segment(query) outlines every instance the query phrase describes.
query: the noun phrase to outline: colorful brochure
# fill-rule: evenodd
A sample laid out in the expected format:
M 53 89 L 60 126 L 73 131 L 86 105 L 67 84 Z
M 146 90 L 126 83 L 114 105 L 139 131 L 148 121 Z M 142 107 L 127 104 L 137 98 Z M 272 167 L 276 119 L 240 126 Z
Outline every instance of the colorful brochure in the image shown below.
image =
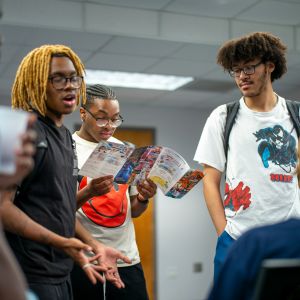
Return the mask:
M 105 141 L 101 141 L 94 150 L 79 172 L 78 174 L 94 178 L 106 175 L 113 175 L 115 182 L 124 184 L 137 185 L 146 178 L 150 178 L 162 191 L 166 196 L 174 198 L 181 198 L 197 184 L 204 176 L 202 170 L 191 169 L 183 157 L 175 151 L 170 148 L 152 145 L 135 149 L 131 146 Z

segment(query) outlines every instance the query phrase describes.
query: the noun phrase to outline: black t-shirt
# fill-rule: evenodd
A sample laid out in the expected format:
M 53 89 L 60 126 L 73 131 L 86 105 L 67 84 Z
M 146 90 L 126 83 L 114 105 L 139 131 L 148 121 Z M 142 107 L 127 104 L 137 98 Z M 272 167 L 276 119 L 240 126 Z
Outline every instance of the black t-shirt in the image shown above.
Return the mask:
M 28 176 L 21 185 L 21 192 L 15 199 L 15 205 L 28 215 L 33 220 L 50 230 L 65 237 L 73 237 L 75 229 L 76 195 L 77 165 L 77 161 L 72 136 L 66 127 L 57 127 L 51 119 L 39 116 L 37 121 L 36 128 L 38 136 L 37 143 L 41 148 L 37 147 L 37 153 L 35 158 L 37 170 L 32 170 L 33 176 Z M 14 234 L 7 233 L 8 240 L 29 282 L 48 283 L 59 283 L 65 280 L 72 268 L 74 261 L 62 251 L 52 247 L 26 239 Z M 40 151 L 45 151 L 41 162 L 37 162 L 37 156 L 42 154 Z M 25 185 L 26 180 L 30 182 L 22 193 L 22 185 Z

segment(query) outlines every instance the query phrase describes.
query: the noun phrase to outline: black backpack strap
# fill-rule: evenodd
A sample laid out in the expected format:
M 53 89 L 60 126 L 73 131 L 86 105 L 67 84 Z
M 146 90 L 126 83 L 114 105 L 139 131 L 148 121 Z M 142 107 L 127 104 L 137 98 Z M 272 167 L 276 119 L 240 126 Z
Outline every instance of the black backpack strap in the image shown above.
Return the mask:
M 286 99 L 286 103 L 288 111 L 290 115 L 295 129 L 297 133 L 298 139 L 300 136 L 300 118 L 299 116 L 300 102 L 289 100 Z
M 224 132 L 224 151 L 226 159 L 227 161 L 227 156 L 229 145 L 229 138 L 231 130 L 235 121 L 236 116 L 239 109 L 239 101 L 233 101 L 235 102 L 228 103 L 226 104 L 227 112 L 225 127 Z

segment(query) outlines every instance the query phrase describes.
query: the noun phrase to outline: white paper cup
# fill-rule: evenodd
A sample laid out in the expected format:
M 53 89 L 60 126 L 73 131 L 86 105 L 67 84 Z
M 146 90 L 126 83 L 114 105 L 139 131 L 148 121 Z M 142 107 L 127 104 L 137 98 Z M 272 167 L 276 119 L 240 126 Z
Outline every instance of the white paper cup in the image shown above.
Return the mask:
M 0 174 L 13 174 L 16 170 L 15 158 L 15 154 L 16 150 L 20 147 L 20 136 L 26 131 L 29 114 L 27 112 L 18 110 L 13 110 L 7 106 L 0 106 Z

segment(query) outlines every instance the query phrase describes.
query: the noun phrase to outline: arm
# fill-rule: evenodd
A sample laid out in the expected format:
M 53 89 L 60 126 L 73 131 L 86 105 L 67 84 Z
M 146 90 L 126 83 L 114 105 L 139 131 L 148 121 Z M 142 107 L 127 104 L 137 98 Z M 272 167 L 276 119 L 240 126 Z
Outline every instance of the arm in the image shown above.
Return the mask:
M 147 209 L 149 201 L 149 198 L 152 198 L 156 193 L 157 187 L 155 183 L 151 180 L 147 179 L 137 186 L 138 194 L 131 196 L 130 195 L 131 207 L 131 213 L 133 218 L 139 217 L 143 212 Z
M 91 249 L 88 245 L 83 243 L 79 240 L 75 238 L 66 238 L 55 233 L 51 231 L 34 221 L 27 215 L 17 207 L 16 207 L 12 201 L 13 200 L 14 192 L 3 192 L 3 202 L 1 208 L 1 214 L 4 228 L 8 231 L 16 234 L 36 242 L 48 245 L 59 249 L 63 251 L 73 258 L 75 261 L 81 265 L 86 263 L 86 257 L 83 251 L 90 251 Z
M 109 175 L 108 176 L 104 176 L 97 178 L 93 179 L 83 188 L 78 191 L 77 194 L 76 201 L 77 199 L 77 209 L 81 207 L 86 201 L 95 196 L 99 196 L 108 193 L 111 189 L 113 185 L 113 176 Z
M 1 265 L 0 272 L 0 299 L 6 299 L 25 300 L 26 282 L 23 273 L 11 252 L 7 244 L 2 232 L 2 228 L 0 224 L 0 267 Z
M 118 251 L 113 248 L 106 246 L 94 239 L 91 235 L 82 225 L 78 219 L 76 219 L 76 236 L 90 246 L 92 250 L 96 255 L 93 260 L 97 259 L 98 266 L 96 266 L 93 264 L 85 264 L 86 268 L 84 268 L 85 273 L 89 272 L 96 277 L 103 282 L 103 278 L 99 274 L 96 276 L 94 271 L 104 271 L 104 277 L 118 288 L 124 288 L 125 286 L 120 277 L 118 272 L 117 263 L 118 259 L 122 260 L 127 263 L 131 263 L 130 259 Z M 88 273 L 87 276 L 90 278 Z
M 220 192 L 220 185 L 222 173 L 216 169 L 205 164 L 204 169 L 204 173 L 205 175 L 203 179 L 203 186 L 204 196 L 209 213 L 216 230 L 218 236 L 223 232 L 226 226 L 227 221 L 226 220 L 223 203 L 222 198 Z

